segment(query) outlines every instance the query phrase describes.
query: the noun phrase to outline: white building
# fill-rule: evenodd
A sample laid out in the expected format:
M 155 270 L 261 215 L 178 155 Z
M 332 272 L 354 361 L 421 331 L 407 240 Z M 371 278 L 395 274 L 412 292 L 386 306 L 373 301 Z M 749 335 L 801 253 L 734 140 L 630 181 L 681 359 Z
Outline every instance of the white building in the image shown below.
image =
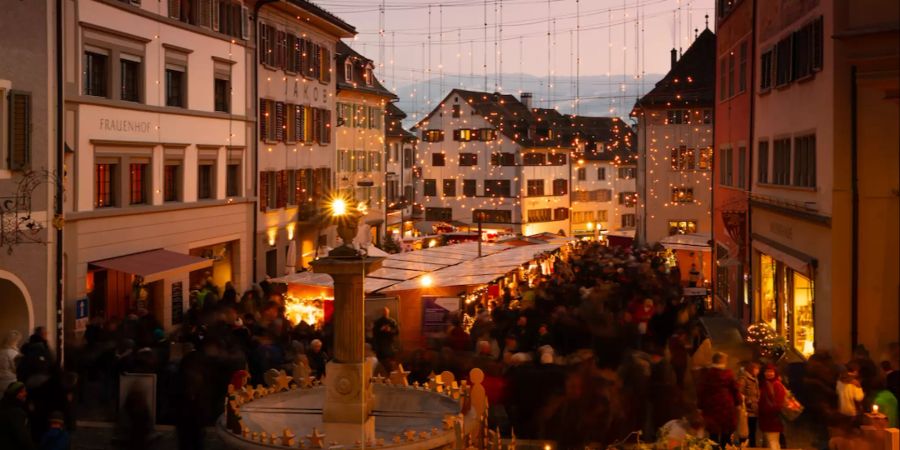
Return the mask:
M 569 147 L 562 146 L 551 122 L 557 118 L 550 114 L 535 114 L 530 108 L 530 94 L 523 95 L 525 102 L 506 94 L 478 92 L 455 89 L 436 108 L 415 127 L 421 138 L 418 153 L 422 184 L 416 188 L 416 199 L 424 208 L 424 220 L 416 225 L 425 234 L 434 233 L 436 228 L 474 228 L 480 220 L 487 234 L 506 234 L 569 233 Z
M 385 126 L 386 151 L 385 176 L 385 197 L 387 205 L 386 222 L 386 229 L 389 236 L 399 235 L 403 237 L 410 237 L 414 234 L 413 220 L 413 206 L 415 199 L 415 171 L 413 170 L 416 160 L 417 137 L 403 128 L 402 121 L 408 116 L 394 104 L 390 103 L 386 107 Z
M 247 43 L 249 18 L 247 8 L 237 1 L 221 0 L 191 4 L 184 2 L 123 2 L 103 0 L 84 0 L 66 10 L 65 19 L 65 185 L 65 289 L 67 330 L 82 331 L 84 313 L 113 320 L 139 310 L 148 310 L 167 328 L 179 324 L 189 303 L 189 290 L 209 277 L 220 287 L 230 280 L 238 290 L 249 288 L 252 246 L 249 240 L 253 205 L 251 140 L 253 123 L 248 81 L 253 65 Z
M 354 28 L 316 5 L 301 0 L 287 2 L 264 3 L 257 16 L 257 59 L 256 63 L 258 103 L 258 209 L 254 242 L 257 280 L 267 276 L 276 277 L 304 266 L 321 252 L 320 248 L 330 243 L 328 229 L 321 229 L 313 220 L 334 186 L 334 168 L 336 164 L 336 148 L 333 137 L 336 88 L 334 65 L 335 50 L 339 39 L 355 36 Z

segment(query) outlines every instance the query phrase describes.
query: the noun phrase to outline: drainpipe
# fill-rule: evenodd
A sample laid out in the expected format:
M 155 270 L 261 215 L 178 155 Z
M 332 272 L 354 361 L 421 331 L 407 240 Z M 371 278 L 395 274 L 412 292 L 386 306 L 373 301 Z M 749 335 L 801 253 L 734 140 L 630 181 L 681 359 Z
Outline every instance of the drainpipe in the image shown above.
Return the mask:
M 858 99 L 857 84 L 857 67 L 853 64 L 850 69 L 850 139 L 851 179 L 852 218 L 851 229 L 851 345 L 854 349 L 858 343 L 858 300 L 859 272 L 858 268 L 859 256 L 859 235 L 858 231 L 859 217 L 858 163 L 858 110 L 857 103 Z
M 253 283 L 257 283 L 258 265 L 258 224 L 259 212 L 258 208 L 259 196 L 259 148 L 258 123 L 257 123 L 252 134 L 254 138 L 253 144 L 254 152 L 254 164 L 253 193 L 257 200 L 253 208 L 252 256 L 252 277 Z M 258 45 L 253 45 L 253 52 L 252 91 L 253 111 L 257 111 L 258 105 L 259 52 Z M 253 11 L 253 18 L 254 28 L 253 39 L 258 38 L 259 22 L 258 17 L 260 9 L 267 4 L 276 2 L 278 0 L 260 0 L 255 3 Z
M 746 301 L 752 299 L 753 291 L 752 251 L 749 247 L 749 241 L 752 234 L 752 209 L 749 203 L 749 196 L 752 191 L 754 172 L 753 174 L 755 122 L 755 89 L 756 83 L 755 70 L 756 30 L 757 15 L 756 8 L 758 3 L 754 0 L 751 5 L 752 10 L 751 17 L 751 33 L 749 54 L 750 64 L 749 83 L 747 93 L 749 100 L 748 161 L 747 168 L 751 171 L 747 179 L 749 183 L 745 197 L 746 204 L 745 209 L 746 232 L 744 236 L 743 260 L 744 264 L 741 276 L 747 273 L 747 279 L 742 280 L 743 291 L 740 293 L 742 298 L 746 292 L 751 299 L 742 299 Z M 749 316 L 753 317 L 753 303 L 748 301 L 750 307 Z M 741 318 L 744 319 L 744 304 L 740 304 Z
M 56 93 L 56 170 L 54 212 L 56 217 L 63 218 L 63 205 L 64 189 L 63 182 L 64 152 L 64 104 L 63 71 L 63 5 L 62 0 L 56 0 L 55 20 L 56 34 L 55 39 Z M 59 224 L 56 228 L 55 262 L 56 284 L 55 300 L 56 312 L 56 328 L 57 364 L 63 368 L 64 346 L 63 330 L 64 320 L 64 290 L 63 225 Z

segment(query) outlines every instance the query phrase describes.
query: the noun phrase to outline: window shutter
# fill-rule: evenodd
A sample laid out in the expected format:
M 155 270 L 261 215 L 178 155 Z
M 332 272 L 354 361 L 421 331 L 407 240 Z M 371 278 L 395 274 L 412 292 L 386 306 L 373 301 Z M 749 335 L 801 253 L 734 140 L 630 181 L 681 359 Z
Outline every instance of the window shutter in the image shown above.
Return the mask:
M 320 123 L 321 117 L 320 112 L 321 110 L 317 108 L 312 108 L 312 120 L 313 124 L 312 129 L 312 137 L 311 141 L 313 142 L 320 143 Z
M 212 0 L 210 5 L 211 15 L 211 26 L 213 30 L 218 31 L 220 30 L 220 0 Z
M 259 110 L 259 132 L 261 140 L 268 140 L 269 136 L 268 123 L 269 115 L 271 112 L 268 107 L 268 101 L 265 99 L 260 99 Z
M 274 111 L 275 117 L 274 123 L 275 123 L 274 137 L 273 141 L 279 141 L 279 142 L 284 140 L 284 122 L 285 104 L 282 102 L 276 102 Z
M 331 111 L 326 109 L 322 109 L 323 121 L 323 143 L 327 144 L 331 143 Z
M 305 197 L 302 191 L 302 176 L 303 170 L 294 170 L 294 185 L 287 188 L 294 190 L 294 194 L 295 204 L 299 205 L 305 203 Z
M 260 211 L 266 211 L 268 208 L 268 201 L 269 181 L 268 172 L 259 172 L 259 178 L 258 201 L 260 207 Z
M 287 174 L 286 170 L 282 170 L 277 172 L 276 177 L 276 208 L 282 208 L 286 206 L 287 194 L 286 188 Z
M 241 35 L 242 39 L 247 40 L 249 39 L 250 22 L 249 15 L 249 11 L 248 7 L 242 5 L 240 10 L 241 28 Z
M 324 47 L 321 47 L 322 53 L 321 61 L 322 65 L 321 74 L 321 80 L 329 84 L 331 80 L 331 54 L 330 50 Z
M 168 0 L 168 17 L 176 19 L 180 19 L 181 7 L 181 0 Z
M 212 9 L 211 0 L 197 0 L 196 4 L 197 6 L 197 14 L 194 16 L 198 18 L 198 25 L 206 27 L 211 27 L 211 17 Z
M 30 166 L 31 122 L 31 100 L 30 93 L 11 91 L 9 94 L 9 144 L 8 165 L 11 170 L 24 170 Z
M 303 121 L 304 137 L 303 141 L 308 144 L 310 144 L 314 141 L 313 136 L 313 108 L 309 106 L 303 106 Z
M 265 63 L 267 56 L 267 30 L 268 26 L 263 23 L 259 23 L 258 31 L 258 41 L 259 63 Z

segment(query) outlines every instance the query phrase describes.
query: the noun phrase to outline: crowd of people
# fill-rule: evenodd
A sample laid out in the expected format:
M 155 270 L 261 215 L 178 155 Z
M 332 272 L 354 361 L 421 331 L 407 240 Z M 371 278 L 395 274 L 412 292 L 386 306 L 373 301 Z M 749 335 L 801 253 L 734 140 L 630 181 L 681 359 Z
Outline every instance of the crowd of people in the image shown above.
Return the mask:
M 556 441 L 561 448 L 661 439 L 674 444 L 707 437 L 721 445 L 742 440 L 776 449 L 784 445 L 785 406 L 802 405 L 809 420 L 830 426 L 814 428 L 826 446 L 830 435 L 842 430 L 850 434 L 874 404 L 897 426 L 897 349 L 879 366 L 860 348 L 852 360 L 841 365 L 826 353 L 817 353 L 798 367 L 772 361 L 744 361 L 735 373 L 725 354 L 713 352 L 700 317 L 702 304 L 684 296 L 681 275 L 667 264 L 665 256 L 657 250 L 610 247 L 581 241 L 555 260 L 550 272 L 501 291 L 497 298 L 469 302 L 458 316 L 447 317 L 447 332 L 417 349 L 404 349 L 398 344 L 399 326 L 387 307 L 368 329 L 367 359 L 376 375 L 387 376 L 402 364 L 409 372 L 409 382 L 426 382 L 431 374 L 449 370 L 462 379 L 473 367 L 483 370 L 491 428 L 499 427 L 505 435 Z M 209 280 L 191 290 L 190 307 L 177 330 L 167 335 L 153 314 L 141 308 L 121 320 L 91 319 L 80 348 L 67 349 L 67 373 L 60 370 L 40 328 L 22 345 L 18 333 L 9 333 L 0 352 L 0 385 L 4 393 L 0 415 L 0 448 L 66 449 L 77 411 L 83 415 L 116 410 L 116 446 L 137 450 L 152 447 L 154 422 L 175 424 L 180 450 L 204 448 L 204 431 L 222 412 L 228 386 L 238 374 L 248 374 L 251 384 L 265 384 L 273 369 L 324 377 L 332 348 L 333 323 L 290 323 L 285 314 L 284 300 L 274 285 L 264 282 L 239 295 L 230 283 L 220 289 Z M 147 394 L 122 379 L 123 374 L 155 375 L 155 411 Z

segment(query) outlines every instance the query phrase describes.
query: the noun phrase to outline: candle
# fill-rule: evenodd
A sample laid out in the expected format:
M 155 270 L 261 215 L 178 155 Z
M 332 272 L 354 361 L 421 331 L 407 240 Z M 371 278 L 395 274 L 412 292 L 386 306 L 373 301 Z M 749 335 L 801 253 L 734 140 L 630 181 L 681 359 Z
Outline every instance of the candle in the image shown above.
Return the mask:
M 874 414 L 878 414 L 879 409 L 878 405 L 873 405 L 872 410 Z

